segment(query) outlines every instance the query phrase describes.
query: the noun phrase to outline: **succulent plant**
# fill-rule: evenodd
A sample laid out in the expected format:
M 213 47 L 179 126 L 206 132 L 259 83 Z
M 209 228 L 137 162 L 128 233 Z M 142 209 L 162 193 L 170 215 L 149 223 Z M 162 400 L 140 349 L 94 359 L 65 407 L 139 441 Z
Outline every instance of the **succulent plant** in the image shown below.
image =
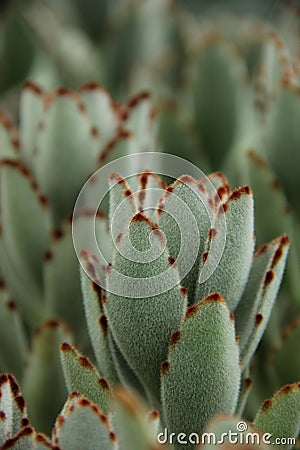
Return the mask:
M 69 343 L 61 346 L 62 362 L 69 392 L 77 390 L 99 404 L 104 411 L 107 406 L 107 387 L 122 383 L 130 386 L 141 394 L 150 407 L 159 410 L 163 425 L 172 433 L 201 433 L 214 416 L 221 413 L 242 413 L 251 383 L 248 372 L 251 359 L 266 327 L 283 273 L 289 242 L 285 235 L 256 250 L 253 260 L 253 200 L 250 188 L 245 186 L 231 192 L 225 176 L 219 173 L 212 174 L 208 180 L 197 181 L 189 176 L 183 176 L 169 186 L 150 171 L 140 174 L 139 183 L 134 179 L 129 183 L 118 174 L 111 174 L 110 206 L 108 226 L 101 226 L 97 234 L 100 247 L 108 258 L 101 260 L 88 249 L 81 248 L 82 265 L 93 281 L 82 271 L 82 284 L 86 316 L 90 335 L 99 369 L 99 374 Z M 182 201 L 191 211 L 198 229 L 201 243 L 191 271 L 185 276 L 187 254 L 192 247 L 184 247 L 181 233 L 189 234 L 191 220 L 185 210 L 181 210 L 181 229 L 176 228 L 173 215 Z M 221 260 L 210 277 L 199 285 L 198 278 L 206 263 L 215 257 L 213 250 L 214 240 L 220 247 L 222 236 L 222 220 L 226 218 L 226 242 Z M 208 202 L 217 214 L 214 228 L 210 227 L 206 207 L 199 198 L 205 191 Z M 163 193 L 155 209 L 147 207 L 153 187 Z M 135 260 L 136 251 L 152 255 L 151 261 Z M 218 193 L 210 196 L 208 188 L 211 182 L 216 188 Z M 99 222 L 108 221 L 101 215 Z M 113 238 L 106 230 L 113 230 Z M 110 241 L 111 252 L 106 253 Z M 293 435 L 298 433 L 298 424 Z
M 144 92 L 123 105 L 117 105 L 100 85 L 90 83 L 74 93 L 62 87 L 51 93 L 45 93 L 35 84 L 27 82 L 22 93 L 19 131 L 8 116 L 3 113 L 0 118 L 1 157 L 0 162 L 1 192 L 0 196 L 1 210 L 0 265 L 1 275 L 1 306 L 0 325 L 2 341 L 0 362 L 2 371 L 12 371 L 21 381 L 22 387 L 29 401 L 32 419 L 41 424 L 46 411 L 43 406 L 46 398 L 39 402 L 30 400 L 50 382 L 54 389 L 56 380 L 59 388 L 54 396 L 49 389 L 48 402 L 53 404 L 53 414 L 57 412 L 65 396 L 65 390 L 57 352 L 59 343 L 73 334 L 80 349 L 88 351 L 89 346 L 83 311 L 77 258 L 73 246 L 71 232 L 71 217 L 74 204 L 83 183 L 95 170 L 117 155 L 134 151 L 137 145 L 146 149 L 152 137 L 152 119 L 148 96 Z M 26 367 L 27 353 L 33 335 L 32 351 Z M 61 321 L 69 327 L 69 332 Z

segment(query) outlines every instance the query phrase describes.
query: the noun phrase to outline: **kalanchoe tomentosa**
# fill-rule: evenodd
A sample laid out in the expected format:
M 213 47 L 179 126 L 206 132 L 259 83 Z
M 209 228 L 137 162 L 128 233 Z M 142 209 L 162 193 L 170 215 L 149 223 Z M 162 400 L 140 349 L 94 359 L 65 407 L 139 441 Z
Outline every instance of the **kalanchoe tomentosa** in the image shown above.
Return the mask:
M 108 258 L 105 263 L 83 248 L 81 254 L 84 268 L 95 281 L 91 281 L 82 271 L 82 284 L 87 322 L 100 373 L 112 387 L 120 382 L 135 388 L 151 406 L 159 410 L 163 423 L 170 432 L 201 433 L 211 418 L 220 413 L 242 413 L 249 391 L 249 364 L 265 329 L 282 278 L 289 242 L 288 236 L 282 236 L 258 249 L 254 255 L 253 222 L 253 200 L 250 188 L 246 186 L 231 191 L 224 174 L 214 173 L 207 180 L 197 181 L 185 174 L 169 186 L 151 172 L 147 171 L 129 183 L 118 174 L 111 174 L 111 183 L 109 221 L 117 221 L 123 230 L 112 240 L 109 231 L 114 229 L 102 225 L 108 222 L 103 215 L 97 217 L 98 240 Z M 77 390 L 103 405 L 103 381 L 97 384 L 95 372 L 69 344 L 62 344 L 61 355 L 66 380 L 70 392 Z M 182 200 L 193 214 L 201 238 L 196 260 L 190 272 L 183 277 L 184 265 L 179 264 L 181 245 L 180 231 L 169 213 Z M 202 283 L 198 283 L 199 273 L 209 259 L 213 257 L 213 241 L 221 238 L 222 220 L 226 218 L 226 242 L 221 260 L 210 277 Z M 170 278 L 176 281 L 171 289 L 163 289 L 163 285 L 156 286 L 158 294 L 145 297 L 145 289 L 137 295 L 138 278 L 144 280 L 144 288 L 149 278 L 155 285 L 155 276 L 165 271 L 165 284 L 170 283 Z M 218 214 L 213 228 L 210 227 L 205 206 L 199 199 L 197 192 L 203 194 L 210 182 L 215 186 L 217 194 L 207 199 Z M 140 262 L 133 260 L 134 248 L 142 253 L 152 248 L 160 249 L 155 260 Z M 154 211 L 147 208 L 151 187 L 165 190 Z M 119 287 L 116 272 L 131 280 L 132 292 L 128 291 L 130 283 Z M 86 218 L 83 212 L 73 220 L 84 223 Z M 182 221 L 188 230 L 190 216 Z M 297 416 L 294 435 L 298 432 L 299 420 Z M 127 289 L 125 297 L 115 292 Z M 127 208 L 119 209 L 125 199 Z

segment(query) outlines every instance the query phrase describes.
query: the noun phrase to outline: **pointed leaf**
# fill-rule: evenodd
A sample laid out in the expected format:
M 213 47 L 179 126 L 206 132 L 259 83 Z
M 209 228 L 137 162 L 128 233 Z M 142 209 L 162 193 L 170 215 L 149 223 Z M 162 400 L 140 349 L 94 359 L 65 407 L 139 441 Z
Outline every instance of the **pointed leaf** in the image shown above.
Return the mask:
M 19 386 L 14 377 L 10 374 L 0 374 L 0 409 L 1 413 L 0 426 L 0 434 L 2 441 L 0 444 L 2 445 L 4 441 L 13 437 L 20 432 L 24 425 L 24 421 L 27 421 L 27 412 L 25 402 L 23 397 L 21 394 Z
M 76 390 L 80 392 L 98 405 L 105 414 L 109 413 L 110 407 L 110 389 L 106 380 L 101 376 L 88 358 L 82 355 L 72 346 L 65 342 L 61 346 L 60 351 L 61 359 L 66 382 L 69 393 Z
M 79 393 L 72 393 L 69 397 L 61 413 L 56 420 L 53 436 L 53 442 L 64 450 L 100 449 L 107 450 L 112 450 L 116 448 L 115 444 L 116 438 L 109 426 L 108 420 L 105 414 L 100 410 L 98 406 Z
M 239 337 L 240 346 L 243 368 L 246 367 L 255 351 L 269 320 L 270 314 L 275 301 L 282 277 L 289 245 L 289 240 L 287 236 L 282 236 L 271 243 L 260 248 L 257 252 L 243 296 L 236 310 L 236 315 L 237 333 Z
M 30 426 L 26 426 L 20 430 L 18 434 L 11 438 L 6 441 L 1 448 L 3 450 L 13 449 L 16 450 L 30 450 L 34 448 L 34 429 Z
M 90 122 L 95 132 L 99 135 L 100 151 L 102 151 L 108 143 L 115 135 L 120 123 L 119 113 L 116 104 L 114 104 L 113 100 L 105 89 L 101 85 L 94 83 L 90 83 L 81 87 L 79 91 L 79 95 L 87 109 Z

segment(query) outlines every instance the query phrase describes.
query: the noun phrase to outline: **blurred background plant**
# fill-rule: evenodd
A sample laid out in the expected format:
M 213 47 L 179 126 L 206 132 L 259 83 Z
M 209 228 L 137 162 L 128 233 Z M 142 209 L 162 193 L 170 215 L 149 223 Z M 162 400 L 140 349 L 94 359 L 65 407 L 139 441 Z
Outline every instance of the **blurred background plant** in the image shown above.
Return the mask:
M 299 76 L 300 22 L 298 2 L 264 1 L 230 1 L 164 0 L 148 1 L 128 0 L 104 1 L 56 0 L 30 1 L 13 0 L 1 2 L 0 31 L 0 107 L 20 124 L 20 136 L 8 115 L 0 115 L 0 156 L 20 161 L 36 175 L 31 159 L 37 137 L 42 146 L 53 145 L 45 142 L 48 122 L 58 100 L 73 108 L 84 92 L 78 88 L 92 80 L 103 85 L 118 102 L 119 118 L 126 129 L 139 136 L 134 145 L 119 146 L 109 157 L 134 151 L 155 142 L 162 151 L 178 154 L 194 162 L 206 172 L 223 170 L 233 187 L 248 183 L 254 191 L 255 205 L 256 240 L 258 246 L 284 233 L 289 235 L 291 244 L 284 284 L 253 368 L 254 385 L 248 414 L 251 418 L 261 401 L 282 385 L 300 380 L 300 362 L 296 347 L 300 333 L 300 268 L 299 151 L 300 137 L 298 124 L 300 117 Z M 19 299 L 25 294 L 12 289 L 7 294 L 2 285 L 2 292 L 8 307 L 2 314 L 4 324 L 7 316 L 14 321 L 16 342 L 5 353 L 24 355 L 24 342 L 13 299 L 23 308 Z M 53 90 L 59 84 L 77 92 L 57 91 L 48 112 L 39 109 L 46 92 Z M 30 324 L 27 319 L 26 334 L 31 335 L 35 327 L 54 315 L 48 311 Z M 9 166 L 7 162 L 1 166 L 7 172 L 18 173 L 26 185 L 31 175 L 22 174 L 22 165 Z M 78 109 L 76 122 L 84 133 L 95 125 L 90 116 L 82 121 Z M 61 216 L 67 218 L 84 176 L 77 183 L 66 209 Z M 86 146 L 100 150 L 100 138 L 96 136 L 86 138 Z M 23 365 L 12 358 L 10 363 L 18 375 L 23 373 Z M 112 110 L 102 106 L 96 128 Z M 55 322 L 48 322 L 44 334 L 58 327 L 60 334 L 63 327 Z M 73 146 L 66 136 L 62 135 L 59 149 Z M 85 334 L 80 325 L 75 332 L 78 344 L 82 332 L 82 347 Z M 155 124 L 143 107 L 145 103 L 147 112 L 155 108 L 157 114 Z M 26 85 L 19 110 L 21 90 L 27 78 L 36 83 Z M 47 234 L 53 227 L 62 229 L 60 218 L 56 224 L 48 222 Z M 24 157 L 24 149 L 29 141 L 31 156 Z M 44 179 L 40 172 L 41 194 L 45 194 Z M 71 286 L 76 292 L 73 303 L 78 305 L 79 289 Z M 61 173 L 67 171 L 67 164 L 60 163 Z M 54 244 L 52 234 L 51 241 L 57 252 L 60 240 Z M 151 91 L 151 106 L 146 91 Z M 14 285 L 21 291 L 18 278 Z M 89 170 L 98 168 L 98 160 Z M 142 96 L 135 97 L 136 92 L 142 90 Z M 42 124 L 36 135 L 37 123 Z M 21 154 L 17 150 L 19 137 Z M 80 312 L 75 320 L 80 324 Z M 126 141 L 126 133 L 119 135 Z M 133 94 L 133 101 L 126 100 Z M 149 122 L 151 126 L 139 126 Z M 68 322 L 68 318 L 57 315 Z M 70 237 L 69 231 L 63 235 Z

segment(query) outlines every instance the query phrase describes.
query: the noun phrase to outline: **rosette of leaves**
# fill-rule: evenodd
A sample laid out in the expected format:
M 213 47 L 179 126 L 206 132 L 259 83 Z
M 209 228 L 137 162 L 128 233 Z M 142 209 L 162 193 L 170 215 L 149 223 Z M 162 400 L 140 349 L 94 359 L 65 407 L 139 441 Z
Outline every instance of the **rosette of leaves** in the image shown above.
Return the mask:
M 99 244 L 108 260 L 101 262 L 85 248 L 81 253 L 83 266 L 94 282 L 82 271 L 82 285 L 87 323 L 99 370 L 94 369 L 75 348 L 66 343 L 61 346 L 61 357 L 69 393 L 76 389 L 97 403 L 108 387 L 121 383 L 137 390 L 150 407 L 159 410 L 162 425 L 171 433 L 202 433 L 211 418 L 220 413 L 242 414 L 252 381 L 249 377 L 250 362 L 265 329 L 277 294 L 284 269 L 289 243 L 287 236 L 282 236 L 254 251 L 253 226 L 253 198 L 250 188 L 245 186 L 232 191 L 223 175 L 217 172 L 209 177 L 217 190 L 217 195 L 209 197 L 209 201 L 218 212 L 217 224 L 211 229 L 206 210 L 196 194 L 205 191 L 207 180 L 198 181 L 188 176 L 182 176 L 169 187 L 153 173 L 146 171 L 140 176 L 138 188 L 132 188 L 118 173 L 111 176 L 111 187 L 109 221 L 101 216 L 102 224 L 110 224 L 116 210 L 126 198 L 130 199 L 122 214 L 118 213 L 117 220 L 123 230 L 113 240 L 107 230 L 111 228 L 103 225 L 98 233 Z M 171 193 L 184 202 L 192 212 L 197 225 L 201 242 L 196 262 L 186 277 L 181 276 L 183 268 L 176 260 L 180 250 L 180 232 L 165 209 L 173 199 Z M 116 294 L 114 269 L 136 282 L 138 278 L 147 279 L 167 270 L 175 285 L 169 290 L 160 289 L 161 294 L 145 297 L 143 288 L 137 298 Z M 204 283 L 198 284 L 200 270 L 212 256 L 211 249 L 214 241 L 221 238 L 221 217 L 226 218 L 227 231 L 225 249 L 219 264 L 211 276 Z M 152 245 L 160 248 L 160 256 L 150 263 L 132 261 L 129 242 L 140 252 L 149 251 L 149 237 L 151 233 Z M 154 210 L 147 208 L 150 186 L 165 191 Z M 293 423 L 293 436 L 297 436 L 300 418 L 290 419 L 286 413 L 284 421 L 288 424 Z M 275 423 L 280 419 L 271 413 Z M 137 186 L 136 179 L 130 185 Z M 178 443 L 174 448 L 182 448 Z
M 0 332 L 1 336 L 0 371 L 12 371 L 20 380 L 28 401 L 33 420 L 41 425 L 52 407 L 52 416 L 62 404 L 65 394 L 57 350 L 60 342 L 73 333 L 80 348 L 88 350 L 88 340 L 83 311 L 77 258 L 73 247 L 71 231 L 71 215 L 77 195 L 87 178 L 97 169 L 118 155 L 145 148 L 145 140 L 152 135 L 152 118 L 148 95 L 144 91 L 123 105 L 118 105 L 100 85 L 91 82 L 74 93 L 63 87 L 47 94 L 34 84 L 28 81 L 22 91 L 19 129 L 8 116 L 2 113 L 0 117 L 0 180 L 1 230 L 0 243 L 1 297 Z M 28 343 L 32 348 L 26 367 Z M 46 392 L 43 400 L 38 398 L 40 392 Z M 44 405 L 49 402 L 48 413 Z M 68 332 L 62 321 L 70 328 Z

